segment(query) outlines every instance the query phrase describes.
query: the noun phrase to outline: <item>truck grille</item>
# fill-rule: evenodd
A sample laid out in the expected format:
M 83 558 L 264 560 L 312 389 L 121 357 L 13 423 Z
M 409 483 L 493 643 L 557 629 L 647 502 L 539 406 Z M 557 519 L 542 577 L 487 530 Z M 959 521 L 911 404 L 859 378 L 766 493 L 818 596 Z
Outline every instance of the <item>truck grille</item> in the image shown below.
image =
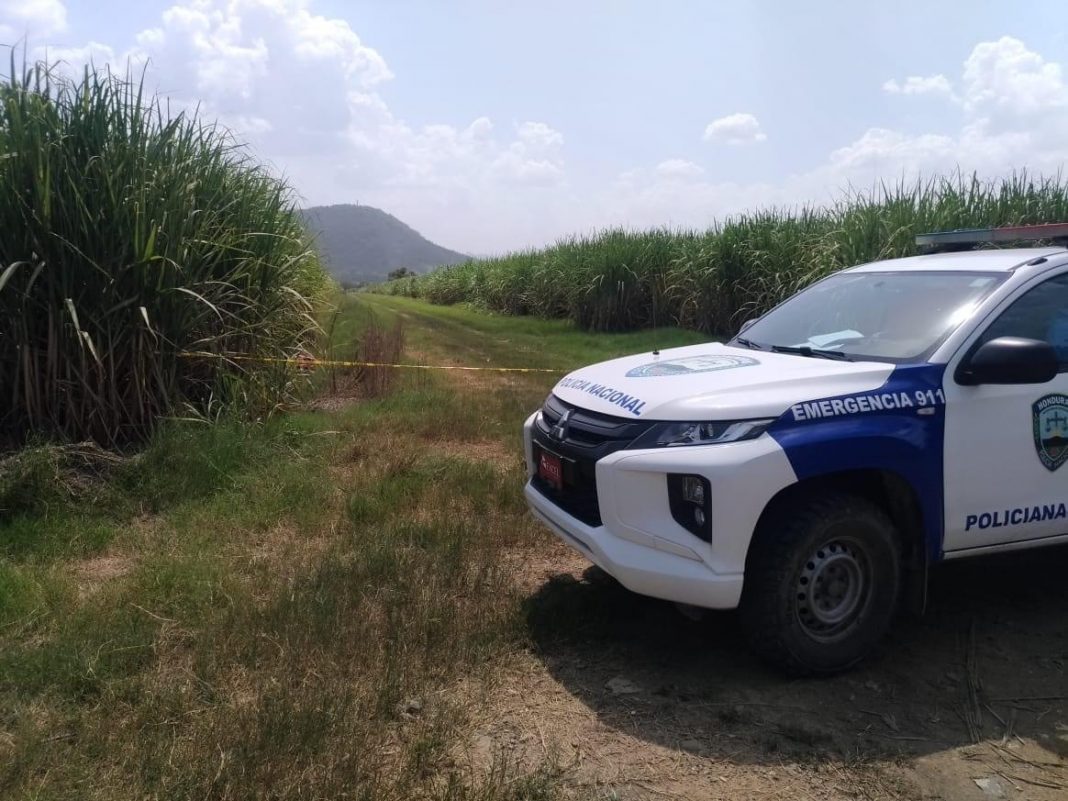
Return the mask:
M 563 473 L 563 488 L 559 490 L 535 475 L 532 482 L 535 489 L 569 514 L 590 526 L 602 526 L 596 486 L 596 462 L 603 457 L 626 447 L 649 428 L 650 423 L 605 415 L 581 409 L 550 394 L 533 429 L 534 458 L 537 465 L 539 449 L 561 457 Z M 562 416 L 570 411 L 565 437 L 559 440 L 553 432 Z

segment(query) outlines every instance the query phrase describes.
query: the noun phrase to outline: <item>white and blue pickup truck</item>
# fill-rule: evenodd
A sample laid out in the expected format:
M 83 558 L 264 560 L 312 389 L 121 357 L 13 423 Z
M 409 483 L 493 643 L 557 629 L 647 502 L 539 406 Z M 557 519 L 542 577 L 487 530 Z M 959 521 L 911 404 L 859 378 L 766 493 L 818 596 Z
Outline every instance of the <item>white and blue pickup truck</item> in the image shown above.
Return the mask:
M 525 422 L 526 498 L 536 517 L 571 546 L 634 592 L 691 606 L 738 610 L 750 644 L 763 657 L 795 674 L 833 673 L 854 665 L 880 640 L 901 604 L 922 608 L 929 567 L 943 560 L 1068 542 L 1068 394 L 1068 229 L 1067 225 L 928 234 L 918 240 L 943 252 L 860 265 L 823 278 L 747 325 L 728 343 L 697 345 L 621 358 L 579 369 L 558 382 L 542 408 Z M 965 250 L 974 243 L 1054 241 L 1055 247 Z

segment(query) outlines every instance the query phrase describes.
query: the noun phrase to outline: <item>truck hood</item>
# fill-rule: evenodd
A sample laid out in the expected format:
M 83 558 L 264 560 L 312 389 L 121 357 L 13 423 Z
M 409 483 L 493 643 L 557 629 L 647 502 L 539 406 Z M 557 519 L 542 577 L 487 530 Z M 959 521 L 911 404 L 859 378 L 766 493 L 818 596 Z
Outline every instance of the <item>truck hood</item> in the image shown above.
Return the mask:
M 885 384 L 895 365 L 878 362 L 848 362 L 746 349 L 717 343 L 695 345 L 665 350 L 656 355 L 648 352 L 591 365 L 570 373 L 556 385 L 552 392 L 564 401 L 584 409 L 621 417 L 655 420 L 720 420 L 777 417 L 796 403 L 874 390 Z

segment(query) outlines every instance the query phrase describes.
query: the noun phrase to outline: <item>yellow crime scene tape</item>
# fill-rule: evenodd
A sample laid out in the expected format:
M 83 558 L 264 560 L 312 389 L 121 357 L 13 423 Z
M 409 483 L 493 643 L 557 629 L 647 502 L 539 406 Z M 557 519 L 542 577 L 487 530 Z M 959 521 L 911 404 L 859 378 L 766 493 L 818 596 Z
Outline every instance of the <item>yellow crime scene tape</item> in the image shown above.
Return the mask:
M 340 360 L 328 360 L 311 357 L 277 358 L 248 356 L 244 355 L 186 351 L 176 354 L 182 358 L 211 358 L 232 361 L 241 361 L 271 364 L 288 364 L 303 367 L 323 366 L 332 367 L 402 368 L 428 370 L 448 370 L 482 372 L 517 373 L 542 373 L 561 374 L 568 371 L 559 369 L 444 365 L 433 365 L 402 363 L 386 363 Z

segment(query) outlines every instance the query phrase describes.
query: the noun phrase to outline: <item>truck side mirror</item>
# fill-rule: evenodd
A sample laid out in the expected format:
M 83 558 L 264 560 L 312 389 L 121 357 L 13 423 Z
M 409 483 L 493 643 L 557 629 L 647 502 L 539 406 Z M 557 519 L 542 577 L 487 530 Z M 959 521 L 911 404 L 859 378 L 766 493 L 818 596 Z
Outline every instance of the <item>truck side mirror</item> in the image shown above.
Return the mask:
M 1039 340 L 1015 337 L 999 337 L 983 344 L 961 363 L 955 374 L 956 383 L 963 385 L 999 384 L 1041 384 L 1051 380 L 1059 373 L 1059 362 L 1056 351 L 1049 343 Z
M 759 320 L 759 318 L 752 318 L 743 322 L 738 332 L 739 335 L 744 332 Z

